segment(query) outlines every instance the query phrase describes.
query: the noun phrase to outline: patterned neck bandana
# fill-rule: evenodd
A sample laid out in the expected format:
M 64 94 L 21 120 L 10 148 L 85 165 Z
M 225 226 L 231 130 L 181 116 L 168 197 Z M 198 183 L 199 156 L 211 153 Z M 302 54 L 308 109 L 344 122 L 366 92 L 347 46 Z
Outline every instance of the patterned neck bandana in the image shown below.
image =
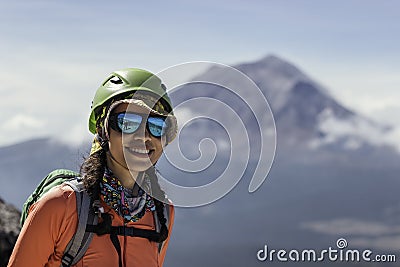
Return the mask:
M 138 193 L 135 195 L 132 189 L 124 188 L 120 182 L 112 173 L 107 167 L 103 179 L 100 184 L 101 193 L 104 197 L 104 200 L 107 205 L 116 211 L 116 213 L 123 217 L 125 223 L 138 221 L 139 219 L 143 217 L 146 211 L 150 212 L 155 210 L 155 206 L 153 198 L 144 191 L 143 189 L 139 188 Z M 150 181 L 146 173 L 145 175 L 145 180 L 144 185 L 151 189 Z

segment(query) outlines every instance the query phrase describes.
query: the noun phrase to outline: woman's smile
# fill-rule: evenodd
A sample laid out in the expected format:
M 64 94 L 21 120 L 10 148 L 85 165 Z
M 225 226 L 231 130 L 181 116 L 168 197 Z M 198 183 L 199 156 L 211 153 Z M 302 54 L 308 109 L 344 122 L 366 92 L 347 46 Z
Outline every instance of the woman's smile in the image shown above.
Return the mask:
M 142 149 L 131 147 L 125 147 L 125 151 L 127 151 L 132 155 L 139 158 L 150 158 L 152 155 L 154 151 L 152 148 L 152 150 Z

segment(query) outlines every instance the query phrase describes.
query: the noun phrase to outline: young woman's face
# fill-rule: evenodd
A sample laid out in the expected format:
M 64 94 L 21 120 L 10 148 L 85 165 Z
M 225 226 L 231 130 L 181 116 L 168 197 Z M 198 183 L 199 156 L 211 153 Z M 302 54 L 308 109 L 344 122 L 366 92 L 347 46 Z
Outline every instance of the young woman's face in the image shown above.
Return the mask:
M 131 134 L 123 134 L 110 128 L 108 129 L 109 133 L 109 148 L 112 155 L 118 162 L 132 171 L 139 172 L 147 170 L 150 167 L 155 164 L 162 154 L 163 148 L 165 144 L 165 138 L 158 138 L 151 135 L 147 130 L 145 120 L 143 120 L 138 130 Z M 116 113 L 128 111 L 134 113 L 143 114 L 145 119 L 148 112 L 145 108 L 130 104 L 122 103 L 115 108 L 112 113 Z M 144 150 L 150 151 L 147 153 L 140 153 Z

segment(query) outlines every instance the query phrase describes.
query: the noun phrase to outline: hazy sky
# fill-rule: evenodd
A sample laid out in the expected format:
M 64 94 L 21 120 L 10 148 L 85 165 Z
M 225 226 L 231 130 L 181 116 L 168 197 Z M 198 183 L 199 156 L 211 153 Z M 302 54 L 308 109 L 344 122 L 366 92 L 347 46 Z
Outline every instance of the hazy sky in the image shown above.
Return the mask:
M 89 136 L 86 126 L 92 98 L 97 87 L 112 70 L 127 67 L 141 67 L 156 72 L 172 65 L 195 60 L 203 60 L 229 64 L 254 61 L 268 54 L 275 54 L 293 63 L 330 90 L 331 94 L 346 106 L 378 120 L 400 126 L 400 36 L 400 1 L 195 1 L 101 1 L 83 1 L 79 2 L 63 1 L 0 1 L 0 89 L 2 100 L 0 108 L 0 146 L 35 137 L 59 135 L 66 140 L 76 141 Z

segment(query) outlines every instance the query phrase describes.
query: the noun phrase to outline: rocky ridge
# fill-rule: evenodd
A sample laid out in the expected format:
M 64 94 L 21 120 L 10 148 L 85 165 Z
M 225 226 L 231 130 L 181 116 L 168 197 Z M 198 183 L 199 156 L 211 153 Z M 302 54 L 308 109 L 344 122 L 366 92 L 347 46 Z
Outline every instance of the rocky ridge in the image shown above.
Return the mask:
M 13 206 L 6 203 L 0 198 L 0 267 L 7 266 L 8 260 L 11 253 L 20 230 L 19 224 L 20 212 Z

